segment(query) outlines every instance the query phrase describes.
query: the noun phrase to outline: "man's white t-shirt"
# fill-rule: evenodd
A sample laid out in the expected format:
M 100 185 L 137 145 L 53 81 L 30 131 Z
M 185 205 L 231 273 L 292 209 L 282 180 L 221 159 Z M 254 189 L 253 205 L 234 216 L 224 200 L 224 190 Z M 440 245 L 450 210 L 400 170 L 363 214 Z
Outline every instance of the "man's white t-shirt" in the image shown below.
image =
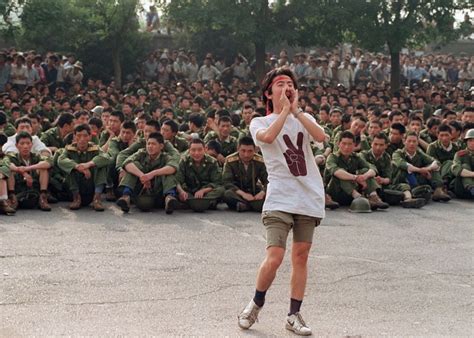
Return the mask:
M 269 144 L 258 141 L 256 135 L 258 131 L 267 128 L 278 118 L 279 114 L 271 114 L 264 117 L 253 118 L 250 125 L 250 132 L 255 142 L 261 149 L 268 174 L 267 194 L 262 211 L 281 211 L 294 214 L 298 214 L 321 218 L 325 217 L 325 198 L 322 178 L 314 158 L 310 143 L 313 139 L 301 123 L 293 115 L 289 115 L 280 133 L 273 143 Z M 305 113 L 308 118 L 315 121 L 311 115 Z

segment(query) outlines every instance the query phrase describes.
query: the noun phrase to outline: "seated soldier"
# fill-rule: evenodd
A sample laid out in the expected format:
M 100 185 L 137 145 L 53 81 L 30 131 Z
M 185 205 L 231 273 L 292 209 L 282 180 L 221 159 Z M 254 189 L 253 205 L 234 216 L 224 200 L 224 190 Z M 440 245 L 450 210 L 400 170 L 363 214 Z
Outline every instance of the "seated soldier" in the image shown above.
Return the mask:
M 101 195 L 104 189 L 107 177 L 107 167 L 109 163 L 109 157 L 102 151 L 98 145 L 91 143 L 92 136 L 90 127 L 85 124 L 75 126 L 74 133 L 75 142 L 67 146 L 58 159 L 58 167 L 67 174 L 66 183 L 73 196 L 73 200 L 69 207 L 72 211 L 79 209 L 83 206 L 88 205 L 92 202 L 93 209 L 97 211 L 105 211 L 101 199 Z
M 439 162 L 441 166 L 440 171 L 441 177 L 448 187 L 450 183 L 454 178 L 452 175 L 451 168 L 453 161 L 455 155 L 460 149 L 456 144 L 452 142 L 451 127 L 446 124 L 440 124 L 438 131 L 438 140 L 434 142 L 429 145 L 427 150 L 427 154 Z
M 141 149 L 125 160 L 123 167 L 126 173 L 119 186 L 123 188 L 122 196 L 116 203 L 121 207 L 122 211 L 127 212 L 130 210 L 130 200 L 132 195 L 146 194 L 154 201 L 164 196 L 165 210 L 167 214 L 172 214 L 176 206 L 176 182 L 173 175 L 176 171 L 178 167 L 178 162 L 175 157 L 169 155 L 162 151 L 164 147 L 164 138 L 160 133 L 155 132 L 148 135 L 146 149 Z M 136 204 L 140 210 L 150 210 L 150 206 L 142 206 L 138 198 Z
M 384 132 L 380 132 L 372 137 L 371 149 L 361 152 L 362 159 L 364 159 L 376 169 L 377 173 L 375 179 L 381 188 L 383 195 L 386 190 L 393 190 L 402 192 L 404 196 L 401 205 L 406 208 L 417 208 L 422 207 L 425 203 L 424 199 L 413 198 L 413 197 L 410 191 L 410 185 L 403 183 L 397 184 L 393 184 L 392 180 L 393 174 L 393 170 L 391 161 L 391 157 L 386 151 L 388 144 L 388 138 Z
M 42 133 L 41 137 L 41 141 L 48 147 L 53 154 L 60 148 L 64 148 L 66 144 L 65 144 L 64 140 L 69 133 L 73 132 L 74 126 L 74 116 L 70 113 L 61 113 L 57 120 L 56 126 Z
M 178 170 L 176 174 L 177 188 L 180 201 L 185 203 L 192 199 L 200 199 L 205 198 L 211 201 L 208 208 L 215 209 L 219 200 L 222 196 L 225 189 L 221 186 L 222 180 L 220 169 L 216 160 L 205 153 L 205 147 L 204 142 L 200 139 L 193 139 L 190 144 L 189 153 L 183 157 L 180 161 Z
M 255 145 L 251 137 L 245 136 L 239 140 L 238 150 L 237 153 L 232 154 L 227 157 L 224 165 L 223 176 L 223 185 L 226 190 L 224 194 L 224 200 L 230 209 L 236 210 L 240 212 L 250 210 L 261 211 L 268 181 L 267 173 L 263 158 L 261 155 L 256 154 L 255 150 Z M 251 207 L 250 201 L 262 201 L 261 205 L 256 209 Z
M 1 146 L 7 142 L 7 137 L 4 133 L 0 133 L 0 212 L 6 215 L 14 215 L 16 211 L 15 209 L 11 208 L 8 199 L 7 179 L 10 175 L 10 170 L 6 164 L 5 166 L 4 159 L 4 155 L 1 150 Z
M 99 145 L 104 152 L 107 152 L 111 140 L 115 137 L 119 135 L 121 128 L 122 123 L 124 122 L 125 118 L 124 114 L 120 111 L 113 111 L 110 116 L 104 129 L 100 135 L 99 140 Z
M 465 136 L 465 140 L 467 141 L 467 148 L 456 153 L 451 170 L 455 178 L 453 185 L 455 194 L 460 198 L 465 198 L 474 199 L 474 129 L 469 129 Z
M 222 152 L 217 158 L 220 164 L 223 165 L 225 161 L 225 157 L 233 153 L 237 150 L 237 139 L 233 136 L 230 135 L 232 124 L 230 117 L 226 116 L 222 116 L 218 122 L 218 132 L 211 131 L 205 136 L 204 142 L 207 143 L 211 140 L 217 140 L 221 144 Z
M 364 130 L 366 126 L 366 119 L 363 117 L 359 117 L 352 120 L 349 130 L 354 136 L 355 140 L 355 147 L 353 151 L 358 152 L 362 150 L 366 150 L 370 148 L 370 145 L 366 141 L 362 139 L 362 135 Z M 339 131 L 334 138 L 334 147 L 333 152 L 337 152 L 340 139 L 341 135 L 343 131 Z
M 118 187 L 119 179 L 119 173 L 116 167 L 116 161 L 118 154 L 122 151 L 126 149 L 133 143 L 137 129 L 136 125 L 130 121 L 125 121 L 122 125 L 118 136 L 113 138 L 108 141 L 108 149 L 107 154 L 110 160 L 107 171 L 106 198 L 107 201 L 116 201 L 116 188 Z
M 141 149 L 144 149 L 146 145 L 146 141 L 149 135 L 154 132 L 160 132 L 160 122 L 153 120 L 151 120 L 146 122 L 143 132 L 143 137 L 139 137 L 136 141 L 127 148 L 121 151 L 117 156 L 116 163 L 116 167 L 119 172 L 119 180 L 121 180 L 125 174 L 125 172 L 123 169 L 123 164 L 126 159 Z M 179 162 L 180 155 L 178 151 L 173 146 L 169 141 L 165 141 L 163 150 L 171 156 L 175 157 Z
M 185 152 L 188 148 L 188 143 L 185 138 L 177 136 L 178 131 L 179 127 L 177 123 L 173 120 L 165 120 L 162 124 L 161 129 L 161 133 L 166 141 L 168 141 L 181 153 Z
M 406 131 L 406 129 L 404 125 L 400 123 L 395 123 L 390 126 L 389 137 L 389 144 L 387 150 L 386 150 L 389 155 L 392 156 L 394 152 L 398 149 L 402 149 L 403 147 L 403 138 Z
M 17 153 L 9 153 L 3 162 L 8 167 L 12 174 L 8 178 L 8 186 L 10 206 L 14 209 L 19 207 L 31 208 L 38 203 L 41 210 L 46 211 L 50 211 L 51 209 L 48 203 L 47 193 L 49 178 L 49 174 L 48 170 L 51 166 L 52 157 L 43 157 L 40 155 L 32 153 L 33 139 L 29 133 L 24 131 L 16 134 L 16 141 Z
M 419 149 L 418 136 L 413 132 L 407 132 L 404 138 L 404 148 L 396 150 L 393 154 L 392 161 L 395 167 L 394 180 L 394 184 L 409 184 L 412 189 L 421 185 L 430 185 L 435 190 L 431 198 L 435 201 L 449 201 L 450 197 L 443 190 L 443 182 L 439 171 L 440 165 L 436 160 L 429 156 Z
M 373 210 L 380 209 L 386 209 L 390 206 L 381 200 L 376 191 L 379 187 L 374 178 L 377 174 L 376 170 L 360 156 L 354 152 L 355 144 L 354 135 L 349 131 L 345 131 L 340 134 L 339 151 L 328 156 L 326 164 L 326 171 L 325 175 L 328 175 L 329 179 L 327 190 L 332 199 L 343 205 L 347 205 L 351 203 L 353 199 L 366 195 Z
M 220 143 L 216 140 L 210 140 L 205 146 L 205 150 L 206 154 L 216 159 L 216 161 L 221 154 L 222 156 L 222 148 Z M 221 164 L 218 161 L 219 165 Z
M 432 117 L 427 120 L 426 125 L 426 129 L 422 130 L 419 134 L 419 138 L 425 142 L 420 143 L 420 147 L 424 150 L 422 151 L 427 151 L 427 149 L 428 145 L 436 141 L 438 137 L 438 129 L 441 124 L 441 120 L 436 117 Z

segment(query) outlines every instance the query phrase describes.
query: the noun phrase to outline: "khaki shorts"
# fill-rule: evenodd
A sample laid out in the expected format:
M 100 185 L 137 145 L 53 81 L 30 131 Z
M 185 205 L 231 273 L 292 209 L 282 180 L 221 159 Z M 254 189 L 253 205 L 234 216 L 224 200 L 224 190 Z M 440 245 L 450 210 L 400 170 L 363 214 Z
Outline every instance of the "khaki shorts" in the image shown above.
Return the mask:
M 266 235 L 267 247 L 274 246 L 285 248 L 289 231 L 293 228 L 293 242 L 307 242 L 312 243 L 313 236 L 315 227 L 319 225 L 321 220 L 320 218 L 303 215 L 295 214 L 279 211 L 264 211 L 262 214 L 262 221 L 266 229 Z

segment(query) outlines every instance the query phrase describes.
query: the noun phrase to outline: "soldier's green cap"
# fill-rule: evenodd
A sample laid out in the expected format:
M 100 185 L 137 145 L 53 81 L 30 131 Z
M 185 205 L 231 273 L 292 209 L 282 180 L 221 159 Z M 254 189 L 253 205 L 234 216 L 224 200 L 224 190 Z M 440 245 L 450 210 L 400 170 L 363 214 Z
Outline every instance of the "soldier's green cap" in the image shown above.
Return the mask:
M 30 190 L 19 193 L 17 196 L 19 207 L 23 209 L 33 209 L 37 207 L 38 207 L 39 195 L 39 193 L 33 190 Z
M 473 129 L 469 129 L 466 133 L 464 139 L 470 139 L 474 138 L 474 127 Z
M 383 192 L 383 200 L 387 203 L 391 205 L 398 205 L 403 200 L 404 196 L 403 192 L 394 190 L 386 189 L 384 189 Z
M 428 203 L 431 199 L 432 195 L 432 190 L 430 186 L 426 185 L 421 185 L 412 189 L 412 196 L 415 198 L 424 198 Z

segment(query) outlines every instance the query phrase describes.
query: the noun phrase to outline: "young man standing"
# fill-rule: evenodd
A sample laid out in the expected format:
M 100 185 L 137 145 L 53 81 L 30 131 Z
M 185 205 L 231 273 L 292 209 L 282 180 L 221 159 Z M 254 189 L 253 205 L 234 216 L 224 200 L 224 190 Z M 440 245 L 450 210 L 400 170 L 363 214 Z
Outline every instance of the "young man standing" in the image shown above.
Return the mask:
M 238 316 L 238 325 L 243 329 L 248 329 L 254 324 L 265 301 L 265 296 L 273 281 L 285 254 L 286 242 L 289 231 L 293 228 L 291 291 L 290 310 L 286 319 L 286 328 L 300 335 L 309 335 L 313 332 L 305 323 L 300 313 L 307 277 L 307 262 L 315 228 L 325 215 L 325 206 L 323 182 L 313 156 L 310 141 L 323 142 L 325 138 L 324 129 L 315 122 L 314 118 L 298 109 L 297 81 L 295 76 L 288 68 L 278 68 L 268 73 L 263 83 L 263 100 L 267 108 L 267 116 L 254 118 L 250 125 L 250 133 L 262 151 L 268 174 L 267 196 L 262 210 L 262 220 L 267 232 L 266 256 L 259 269 L 257 276 L 255 296 Z

